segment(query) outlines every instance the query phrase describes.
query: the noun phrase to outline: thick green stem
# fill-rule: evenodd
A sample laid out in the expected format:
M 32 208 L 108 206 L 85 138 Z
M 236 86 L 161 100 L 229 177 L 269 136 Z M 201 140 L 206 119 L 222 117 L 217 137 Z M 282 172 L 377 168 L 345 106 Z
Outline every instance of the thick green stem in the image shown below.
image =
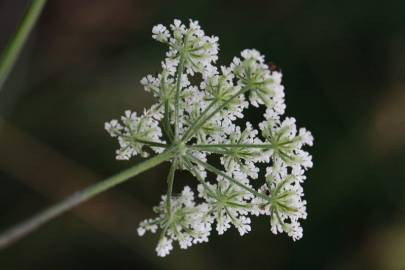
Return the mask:
M 215 149 L 209 148 L 203 149 L 193 148 L 189 148 L 191 149 L 195 149 L 193 150 L 197 149 L 199 151 L 208 152 L 206 153 L 214 154 L 225 155 L 229 155 L 229 151 L 222 149 Z
M 167 181 L 168 183 L 168 187 L 166 199 L 167 210 L 170 214 L 171 210 L 171 201 L 173 188 L 174 180 L 175 173 L 177 165 L 177 159 L 174 159 L 174 160 L 170 168 Z
M 140 139 L 134 138 L 134 141 L 137 142 L 142 143 L 150 147 L 153 147 L 166 148 L 170 145 L 163 143 L 162 143 L 151 141 Z
M 172 129 L 170 125 L 170 112 L 169 101 L 167 98 L 164 102 L 164 112 L 163 127 L 164 131 L 168 138 L 169 142 L 172 142 L 174 138 L 174 135 Z
M 207 184 L 198 172 L 193 166 L 189 160 L 187 159 L 185 159 L 185 160 L 187 167 L 191 172 L 204 187 L 207 191 L 207 193 L 213 197 L 215 197 L 215 193 L 212 190 Z
M 49 221 L 67 211 L 100 193 L 126 181 L 131 178 L 172 158 L 175 154 L 174 148 L 169 148 L 162 153 L 140 163 L 134 166 L 96 184 L 74 194 L 42 212 L 6 231 L 0 235 L 0 250 L 5 248 Z
M 40 14 L 47 0 L 33 0 L 17 30 L 4 51 L 1 56 L 0 61 L 0 90 L 1 90 L 17 59 L 24 45 Z
M 181 55 L 179 65 L 177 71 L 177 81 L 175 97 L 175 130 L 174 132 L 175 140 L 177 140 L 179 125 L 179 108 L 180 98 L 181 84 L 181 80 L 182 74 L 184 70 L 184 57 L 185 56 Z
M 273 145 L 271 144 L 194 144 L 196 145 L 192 145 L 188 146 L 189 148 L 201 150 L 216 148 L 252 148 L 269 149 L 273 148 Z

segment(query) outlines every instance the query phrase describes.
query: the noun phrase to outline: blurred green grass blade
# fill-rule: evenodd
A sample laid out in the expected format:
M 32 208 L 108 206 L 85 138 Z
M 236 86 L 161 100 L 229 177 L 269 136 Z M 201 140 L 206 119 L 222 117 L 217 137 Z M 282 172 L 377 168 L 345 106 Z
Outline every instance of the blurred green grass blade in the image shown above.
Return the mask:
M 24 16 L 24 17 L 17 30 L 12 37 L 7 46 L 3 52 L 0 59 L 0 90 L 2 89 L 4 84 L 14 65 L 25 43 L 41 12 L 47 0 L 33 0 Z

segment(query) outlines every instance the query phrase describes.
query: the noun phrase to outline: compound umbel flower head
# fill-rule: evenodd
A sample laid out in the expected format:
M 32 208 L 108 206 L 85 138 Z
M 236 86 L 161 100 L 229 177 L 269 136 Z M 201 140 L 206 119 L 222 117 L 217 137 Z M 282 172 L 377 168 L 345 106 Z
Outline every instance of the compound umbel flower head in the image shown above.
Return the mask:
M 161 73 L 154 76 L 149 74 L 141 80 L 141 85 L 156 98 L 156 103 L 141 114 L 126 111 L 121 121 L 113 120 L 104 125 L 112 137 L 117 137 L 120 147 L 117 151 L 117 159 L 129 159 L 137 154 L 146 157 L 153 152 L 174 151 L 168 176 L 168 190 L 155 210 L 157 217 L 142 221 L 137 231 L 141 236 L 147 231 L 161 233 L 156 250 L 159 256 L 166 256 L 173 248 L 173 243 L 177 241 L 183 250 L 196 243 L 207 242 L 213 227 L 220 235 L 233 226 L 243 235 L 252 230 L 250 215 L 262 215 L 269 216 L 270 230 L 275 234 L 284 232 L 295 240 L 302 237 L 301 219 L 306 219 L 306 206 L 301 185 L 305 179 L 305 171 L 312 166 L 311 156 L 302 148 L 313 143 L 313 137 L 305 128 L 297 129 L 295 119 L 290 117 L 282 119 L 285 110 L 284 89 L 281 83 L 282 73 L 268 69 L 263 56 L 255 49 L 243 50 L 240 58 L 236 56 L 228 67 L 215 67 L 219 48 L 217 36 L 206 36 L 197 21 L 190 20 L 188 27 L 177 19 L 168 28 L 162 25 L 153 26 L 152 37 L 168 47 Z M 176 196 L 172 191 L 176 170 L 188 170 L 198 181 L 196 192 L 187 186 Z M 256 127 L 246 120 L 243 125 L 244 111 L 250 107 L 265 106 L 263 121 Z M 219 155 L 220 164 L 207 164 L 207 155 Z M 208 173 L 216 175 L 215 180 L 207 177 Z M 266 168 L 265 172 L 260 173 L 260 168 Z M 193 84 L 188 80 L 192 77 Z M 200 78 L 200 83 L 194 84 Z

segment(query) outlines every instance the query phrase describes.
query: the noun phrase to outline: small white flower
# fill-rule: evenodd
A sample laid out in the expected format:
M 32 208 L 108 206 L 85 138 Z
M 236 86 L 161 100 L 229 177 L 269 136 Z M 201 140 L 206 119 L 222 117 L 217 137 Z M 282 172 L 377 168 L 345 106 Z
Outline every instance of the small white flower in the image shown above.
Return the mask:
M 271 225 L 271 231 L 275 234 L 285 232 L 295 240 L 296 240 L 302 237 L 302 229 L 299 223 L 299 219 L 305 219 L 307 215 L 306 210 L 306 201 L 302 200 L 303 194 L 303 190 L 300 184 L 303 180 L 300 174 L 283 175 L 280 179 L 280 174 L 272 170 L 268 170 L 266 184 L 262 186 L 259 190 L 260 193 L 270 197 L 269 201 L 258 197 L 254 198 L 252 203 L 256 206 L 252 208 L 252 213 L 256 215 L 262 214 L 265 215 L 270 215 Z M 302 173 L 303 171 L 297 172 Z
M 250 101 L 253 106 L 257 107 L 261 104 L 263 104 L 277 112 L 283 113 L 284 109 L 284 88 L 281 84 L 281 72 L 271 72 L 266 64 L 264 64 L 264 58 L 257 50 L 244 50 L 241 54 L 243 61 L 238 58 L 234 58 L 231 68 L 232 68 L 241 85 L 245 87 L 252 87 L 249 96 Z
M 254 179 L 258 177 L 259 168 L 255 166 L 255 162 L 260 161 L 261 155 L 260 150 L 245 147 L 242 145 L 249 144 L 258 144 L 263 143 L 256 136 L 258 135 L 258 131 L 252 128 L 252 125 L 247 121 L 245 130 L 242 133 L 239 126 L 235 126 L 234 131 L 230 133 L 228 140 L 230 144 L 238 144 L 242 146 L 229 149 L 225 149 L 222 157 L 221 158 L 221 162 L 224 166 L 227 171 L 232 172 L 239 172 Z
M 164 237 L 160 239 L 156 248 L 156 253 L 157 251 L 158 256 L 163 257 L 164 257 L 170 253 L 170 252 L 173 248 L 172 243 L 172 239 L 168 239 L 165 237 Z
M 242 236 L 252 230 L 250 215 L 265 215 L 270 217 L 270 230 L 275 234 L 284 232 L 294 240 L 301 239 L 303 232 L 300 221 L 306 218 L 306 205 L 302 185 L 306 178 L 305 171 L 312 166 L 312 157 L 303 147 L 313 146 L 313 136 L 304 128 L 297 128 L 295 118 L 283 116 L 286 108 L 281 72 L 272 70 L 266 65 L 264 56 L 254 49 L 242 50 L 241 58 L 235 57 L 229 66 L 215 67 L 219 49 L 217 37 L 206 35 L 197 21 L 190 20 L 188 27 L 179 20 L 175 20 L 168 28 L 160 24 L 152 28 L 152 37 L 168 46 L 166 57 L 162 62 L 162 71 L 156 75 L 147 75 L 140 81 L 145 90 L 153 95 L 157 102 L 141 115 L 127 110 L 120 120 L 113 120 L 105 124 L 105 128 L 110 135 L 118 140 L 117 159 L 127 160 L 138 154 L 146 158 L 151 152 L 169 154 L 172 165 L 168 178 L 168 190 L 154 210 L 157 216 L 142 221 L 137 231 L 140 236 L 148 232 L 161 233 L 156 250 L 159 256 L 167 256 L 177 241 L 181 249 L 186 249 L 194 244 L 207 242 L 213 228 L 221 235 L 233 226 Z M 187 185 L 179 194 L 172 188 L 177 170 L 188 170 L 198 181 L 197 190 L 198 198 L 194 197 L 194 190 Z M 257 126 L 246 121 L 246 109 L 263 105 L 265 109 L 262 122 Z M 210 164 L 211 156 L 220 161 L 220 168 Z M 217 175 L 215 183 L 209 182 L 208 172 Z M 259 190 L 254 188 L 253 180 L 261 182 Z M 265 174 L 264 182 L 261 176 Z
M 117 159 L 122 160 L 126 160 L 138 154 L 143 155 L 141 156 L 146 157 L 150 154 L 143 149 L 146 141 L 162 142 L 161 138 L 162 134 L 158 121 L 159 117 L 153 110 L 145 111 L 143 115 L 139 116 L 134 112 L 127 110 L 121 118 L 122 126 L 117 120 L 113 120 L 105 124 L 105 129 L 109 132 L 112 137 L 117 137 L 121 148 L 117 150 Z
M 172 248 L 172 241 L 178 241 L 181 248 L 185 249 L 189 247 L 194 243 L 199 243 L 208 241 L 208 236 L 211 229 L 212 218 L 205 216 L 209 216 L 208 210 L 204 204 L 200 205 L 196 205 L 194 199 L 194 194 L 188 186 L 186 186 L 180 195 L 170 199 L 170 206 L 167 205 L 167 196 L 162 196 L 162 200 L 158 206 L 153 209 L 157 213 L 157 217 L 153 219 L 149 219 L 141 222 L 138 229 L 138 233 L 141 237 L 147 230 L 155 233 L 159 227 L 164 233 L 161 237 L 158 245 L 157 250 L 159 256 L 164 256 L 168 254 Z
M 271 149 L 273 162 L 281 161 L 290 166 L 301 166 L 304 168 L 308 168 L 312 167 L 312 163 L 311 158 L 308 153 L 302 150 L 302 147 L 306 145 L 312 145 L 313 141 L 312 135 L 304 129 L 301 129 L 297 135 L 297 130 L 294 118 L 287 118 L 282 122 L 278 119 L 268 119 L 259 125 L 262 132 L 262 136 L 267 140 L 265 141 L 272 145 Z
M 211 184 L 207 183 L 205 186 L 201 185 L 198 186 L 199 193 L 199 197 L 204 198 L 207 202 L 211 212 L 217 223 L 216 229 L 219 234 L 223 234 L 232 225 L 234 225 L 242 235 L 250 231 L 250 219 L 246 216 L 251 206 L 248 202 L 252 199 L 252 195 L 239 187 L 231 183 L 220 176 L 216 179 L 218 180 L 217 184 Z
M 158 228 L 157 224 L 154 224 L 154 220 L 153 219 L 149 219 L 141 222 L 137 230 L 139 236 L 143 236 L 147 231 L 154 233 L 156 232 Z
M 188 74 L 193 75 L 196 73 L 200 73 L 204 76 L 209 76 L 217 73 L 216 68 L 211 64 L 215 63 L 218 57 L 218 38 L 214 36 L 210 37 L 205 35 L 204 31 L 200 27 L 197 21 L 190 20 L 189 26 L 188 28 L 178 20 L 175 20 L 173 24 L 170 27 L 172 31 L 171 35 L 167 33 L 165 28 L 158 26 L 153 33 L 155 38 L 159 40 L 160 36 L 164 36 L 164 43 L 168 40 L 169 48 L 170 48 L 166 55 L 168 59 L 174 59 L 178 61 L 175 63 L 170 63 L 166 61 L 164 65 L 172 67 L 176 66 L 182 61 Z
M 152 29 L 152 33 L 153 33 L 152 37 L 157 40 L 164 43 L 167 43 L 170 36 L 169 32 L 166 27 L 160 24 L 155 26 Z
M 120 135 L 123 128 L 118 122 L 117 120 L 112 120 L 109 122 L 105 123 L 105 128 L 107 132 L 112 136 L 110 137 L 116 137 Z
M 232 96 L 237 95 L 237 97 L 227 104 L 221 112 L 223 118 L 227 119 L 231 119 L 233 121 L 237 118 L 243 118 L 243 110 L 248 107 L 248 103 L 246 102 L 243 94 L 236 95 L 240 90 L 241 86 L 233 84 L 234 75 L 225 67 L 221 67 L 223 75 L 216 75 L 206 78 L 201 84 L 201 88 L 205 91 L 206 96 L 203 98 L 207 101 L 213 101 L 218 103 L 222 103 L 231 98 Z

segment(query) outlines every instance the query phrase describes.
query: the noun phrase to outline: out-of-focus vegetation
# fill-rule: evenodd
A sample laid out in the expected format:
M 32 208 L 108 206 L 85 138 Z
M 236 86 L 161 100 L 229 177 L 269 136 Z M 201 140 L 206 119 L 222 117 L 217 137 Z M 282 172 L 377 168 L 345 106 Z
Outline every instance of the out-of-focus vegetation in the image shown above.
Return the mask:
M 283 69 L 288 112 L 296 117 L 300 126 L 305 126 L 314 133 L 315 146 L 310 150 L 315 158 L 305 186 L 309 217 L 304 223 L 304 238 L 296 243 L 284 236 L 273 236 L 267 219 L 253 219 L 254 230 L 242 238 L 233 230 L 220 237 L 215 237 L 207 244 L 195 246 L 186 251 L 177 249 L 166 259 L 157 258 L 154 251 L 156 236 L 140 238 L 136 235 L 137 222 L 152 215 L 152 206 L 158 203 L 160 194 L 165 191 L 166 165 L 141 175 L 121 186 L 100 196 L 47 225 L 0 254 L 1 269 L 241 269 L 366 269 L 399 270 L 405 267 L 405 2 L 392 0 L 380 2 L 362 0 L 322 1 L 289 0 L 285 1 L 184 1 L 103 0 L 97 1 L 61 0 L 49 2 L 10 79 L 0 94 L 0 111 L 2 119 L 0 131 L 0 231 L 81 188 L 134 164 L 138 161 L 114 161 L 115 142 L 103 130 L 104 121 L 117 117 L 126 109 L 140 111 L 151 104 L 151 96 L 142 89 L 139 81 L 144 74 L 158 72 L 165 47 L 151 39 L 150 29 L 157 23 L 170 23 L 173 18 L 198 19 L 205 30 L 220 37 L 220 64 L 226 64 L 244 48 L 257 48 Z M 0 51 L 3 47 L 18 23 L 28 2 L 24 0 L 2 0 L 0 4 Z M 182 184 L 193 181 L 191 176 L 184 173 L 176 180 Z M 257 113 L 250 111 L 249 115 L 253 120 Z

